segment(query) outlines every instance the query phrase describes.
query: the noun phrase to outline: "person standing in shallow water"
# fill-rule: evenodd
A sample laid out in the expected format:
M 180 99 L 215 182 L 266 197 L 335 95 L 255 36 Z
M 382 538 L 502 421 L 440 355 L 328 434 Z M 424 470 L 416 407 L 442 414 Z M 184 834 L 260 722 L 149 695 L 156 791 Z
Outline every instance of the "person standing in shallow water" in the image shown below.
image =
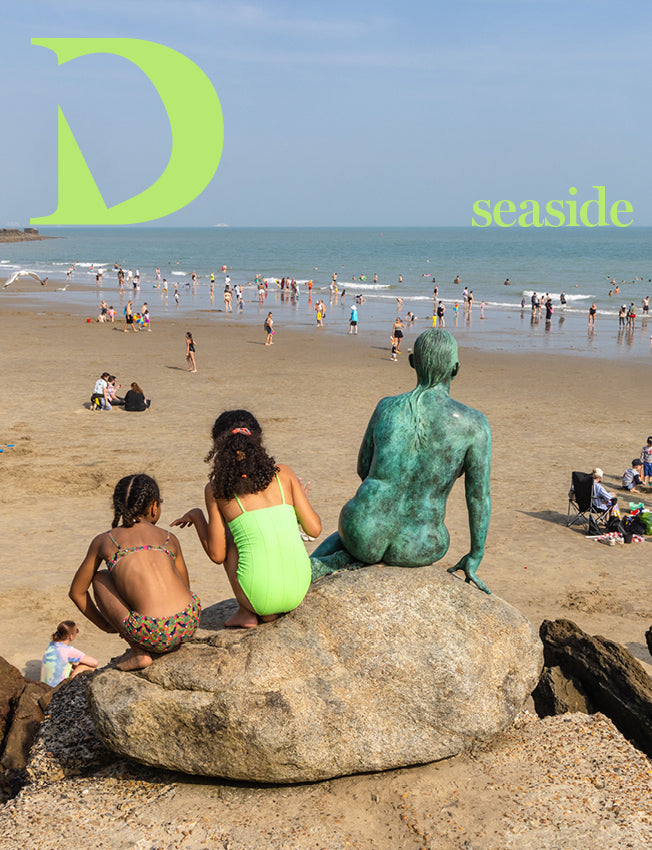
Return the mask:
M 595 317 L 597 312 L 597 308 L 595 302 L 593 302 L 589 309 L 589 314 L 588 327 L 593 329 L 595 325 Z

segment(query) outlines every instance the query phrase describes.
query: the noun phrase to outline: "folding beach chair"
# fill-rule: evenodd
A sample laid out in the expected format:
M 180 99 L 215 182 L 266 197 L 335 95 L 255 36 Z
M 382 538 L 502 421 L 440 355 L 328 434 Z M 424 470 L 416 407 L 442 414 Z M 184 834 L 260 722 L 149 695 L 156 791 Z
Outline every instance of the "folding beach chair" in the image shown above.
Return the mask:
M 590 533 L 599 534 L 606 530 L 608 520 L 612 509 L 611 504 L 606 508 L 596 506 L 593 497 L 593 474 L 574 471 L 572 475 L 572 483 L 568 495 L 569 502 L 568 504 L 567 525 L 569 527 L 577 523 L 586 526 Z

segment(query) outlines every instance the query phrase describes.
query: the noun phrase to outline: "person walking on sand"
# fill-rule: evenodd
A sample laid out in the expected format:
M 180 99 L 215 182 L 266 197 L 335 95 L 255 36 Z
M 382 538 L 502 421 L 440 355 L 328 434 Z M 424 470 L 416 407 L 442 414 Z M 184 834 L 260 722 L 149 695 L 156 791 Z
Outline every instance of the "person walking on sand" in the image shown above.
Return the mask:
M 266 336 L 265 341 L 265 345 L 268 346 L 273 345 L 273 337 L 274 333 L 273 326 L 273 316 L 272 312 L 269 312 L 264 322 L 264 328 Z
M 350 325 L 349 334 L 358 334 L 358 312 L 355 304 L 351 306 Z
M 403 337 L 403 330 L 405 326 L 400 317 L 397 317 L 394 323 L 392 330 L 392 336 L 396 341 L 396 351 L 400 353 L 400 347 L 401 341 Z
M 197 372 L 195 356 L 196 346 L 191 332 L 186 332 L 185 338 L 186 340 L 186 358 L 188 365 L 188 371 L 193 372 Z
M 134 321 L 133 308 L 133 301 L 129 300 L 124 310 L 125 322 L 124 332 L 127 333 L 130 327 L 135 331 L 133 332 L 138 332 L 138 328 L 136 326 Z

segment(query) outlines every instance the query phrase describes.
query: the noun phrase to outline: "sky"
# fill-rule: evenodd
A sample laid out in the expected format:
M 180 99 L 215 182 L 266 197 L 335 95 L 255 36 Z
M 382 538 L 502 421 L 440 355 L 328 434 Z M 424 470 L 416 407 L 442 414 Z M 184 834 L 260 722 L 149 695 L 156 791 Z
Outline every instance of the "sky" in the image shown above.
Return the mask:
M 4 69 L 0 100 L 4 120 L 0 134 L 0 226 L 27 226 L 31 218 L 51 215 L 58 205 L 57 108 L 61 107 L 108 207 L 146 190 L 165 170 L 171 151 L 170 123 L 156 90 L 140 69 L 125 59 L 104 54 L 81 57 L 58 67 L 53 51 L 29 43 L 39 37 L 118 37 L 140 39 L 174 48 L 198 65 L 211 81 L 221 102 L 225 140 L 219 167 L 208 187 L 192 202 L 151 225 L 184 226 L 470 226 L 474 200 L 565 200 L 572 185 L 580 202 L 597 196 L 594 185 L 605 185 L 607 204 L 623 198 L 633 205 L 633 225 L 652 226 L 652 200 L 649 186 L 652 88 L 652 3 L 609 0 L 483 0 L 378 2 L 246 2 L 209 0 L 33 0 L 4 5 L 1 21 Z M 197 137 L 205 131 L 201 113 L 193 123 Z

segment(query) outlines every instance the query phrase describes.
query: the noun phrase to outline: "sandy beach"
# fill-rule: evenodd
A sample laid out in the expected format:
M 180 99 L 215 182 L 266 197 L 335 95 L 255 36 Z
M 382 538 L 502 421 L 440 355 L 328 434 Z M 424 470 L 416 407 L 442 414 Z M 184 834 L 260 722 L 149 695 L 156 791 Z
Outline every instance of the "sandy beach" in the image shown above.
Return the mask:
M 263 329 L 194 320 L 191 328 L 173 319 L 153 323 L 152 333 L 124 334 L 122 324 L 102 325 L 65 312 L 46 314 L 1 305 L 3 352 L 0 446 L 15 444 L 0 454 L 0 474 L 4 505 L 0 552 L 0 654 L 31 678 L 38 678 L 40 658 L 58 621 L 76 618 L 82 631 L 76 645 L 105 662 L 124 648 L 120 640 L 83 621 L 67 596 L 69 583 L 92 537 L 111 526 L 110 495 L 119 477 L 143 470 L 158 479 L 163 497 L 163 527 L 202 499 L 211 424 L 222 410 L 238 406 L 251 409 L 262 423 L 269 451 L 311 483 L 311 500 L 322 519 L 325 535 L 335 530 L 340 507 L 356 491 L 356 455 L 367 422 L 379 398 L 408 390 L 414 385 L 414 374 L 408 365 L 408 349 L 424 324 L 407 333 L 398 364 L 390 362 L 387 341 L 364 335 L 319 335 L 278 328 L 274 346 L 265 348 Z M 543 619 L 569 618 L 591 634 L 601 634 L 623 644 L 652 672 L 643 632 L 652 624 L 649 542 L 608 548 L 565 525 L 571 471 L 603 467 L 607 489 L 619 488 L 621 475 L 652 430 L 644 394 L 647 365 L 615 365 L 606 360 L 537 354 L 513 355 L 460 348 L 461 369 L 450 395 L 488 415 L 493 435 L 492 516 L 486 552 L 479 574 L 492 591 L 521 610 L 537 627 Z M 146 413 L 91 412 L 88 403 L 96 377 L 105 369 L 116 374 L 124 392 L 135 379 L 154 402 Z M 206 606 L 231 595 L 224 573 L 206 558 L 193 533 L 181 531 L 180 536 L 193 587 Z M 468 549 L 468 532 L 463 486 L 456 484 L 446 513 L 452 546 L 441 567 L 452 566 Z M 197 374 L 187 373 L 183 335 L 190 329 L 197 343 Z M 616 489 L 622 507 L 630 498 Z M 652 495 L 639 498 L 652 508 Z

